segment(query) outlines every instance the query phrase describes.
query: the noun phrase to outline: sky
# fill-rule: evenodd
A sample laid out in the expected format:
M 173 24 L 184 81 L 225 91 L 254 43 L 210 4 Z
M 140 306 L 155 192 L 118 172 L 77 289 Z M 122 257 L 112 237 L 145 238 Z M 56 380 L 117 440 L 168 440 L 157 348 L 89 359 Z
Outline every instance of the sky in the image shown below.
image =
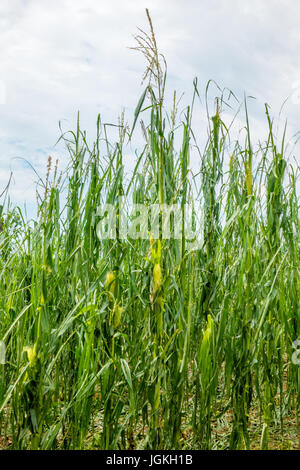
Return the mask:
M 264 103 L 271 105 L 271 114 L 278 118 L 281 107 L 286 100 L 280 120 L 281 126 L 288 117 L 289 138 L 300 131 L 300 27 L 300 4 L 293 0 L 127 0 L 14 0 L 0 0 L 0 195 L 7 183 L 12 170 L 13 176 L 9 191 L 11 203 L 27 207 L 30 213 L 35 205 L 37 176 L 32 167 L 42 178 L 45 174 L 48 156 L 59 159 L 61 169 L 67 164 L 67 153 L 61 146 L 55 145 L 60 135 L 59 122 L 64 130 L 75 130 L 77 110 L 80 111 L 81 126 L 93 137 L 99 112 L 103 122 L 116 122 L 123 108 L 128 122 L 132 124 L 134 109 L 143 90 L 141 79 L 145 65 L 143 57 L 129 48 L 134 45 L 133 34 L 137 33 L 137 27 L 148 29 L 145 8 L 150 10 L 159 47 L 168 62 L 168 90 L 177 90 L 177 96 L 184 92 L 186 101 L 192 94 L 194 77 L 198 77 L 199 88 L 203 97 L 208 80 L 215 80 L 221 88 L 229 87 L 241 100 L 244 95 L 256 97 L 249 100 L 249 114 L 254 136 L 258 138 L 266 131 Z M 201 133 L 201 119 L 197 124 Z M 299 152 L 294 156 L 300 162 Z

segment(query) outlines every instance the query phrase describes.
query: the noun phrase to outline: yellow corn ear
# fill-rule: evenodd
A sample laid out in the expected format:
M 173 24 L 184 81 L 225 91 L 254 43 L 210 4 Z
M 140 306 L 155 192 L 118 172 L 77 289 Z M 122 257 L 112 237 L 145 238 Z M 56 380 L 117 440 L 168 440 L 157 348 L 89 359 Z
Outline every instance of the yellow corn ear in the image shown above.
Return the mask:
M 36 356 L 36 345 L 32 346 L 34 347 L 28 346 L 24 347 L 24 350 L 27 354 L 28 360 L 31 366 L 32 366 L 35 360 Z
M 119 325 L 121 321 L 123 311 L 123 307 L 120 305 L 116 305 L 114 309 L 113 323 L 115 328 L 117 328 Z
M 115 293 L 115 279 L 116 277 L 114 272 L 108 272 L 106 276 L 106 287 L 113 296 Z
M 252 174 L 251 167 L 249 164 L 248 166 L 246 178 L 246 187 L 248 196 L 250 196 L 252 193 Z
M 156 264 L 160 263 L 161 259 L 161 242 L 158 238 L 155 245 L 154 240 L 151 236 L 150 240 L 150 244 L 152 255 L 152 260 L 154 264 Z
M 156 263 L 154 266 L 153 271 L 154 290 L 155 293 L 160 287 L 162 283 L 162 274 L 160 264 Z

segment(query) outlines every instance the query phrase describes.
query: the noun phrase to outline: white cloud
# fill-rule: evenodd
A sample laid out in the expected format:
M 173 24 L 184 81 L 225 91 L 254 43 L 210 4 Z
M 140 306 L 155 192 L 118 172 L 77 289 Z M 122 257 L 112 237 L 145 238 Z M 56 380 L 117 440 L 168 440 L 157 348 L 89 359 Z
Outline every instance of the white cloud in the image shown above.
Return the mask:
M 197 74 L 202 95 L 208 79 L 213 78 L 223 87 L 228 86 L 242 98 L 244 92 L 257 97 L 248 104 L 255 128 L 260 129 L 264 119 L 264 102 L 271 104 L 273 113 L 277 114 L 284 99 L 294 92 L 293 85 L 300 77 L 298 54 L 300 43 L 298 23 L 300 7 L 294 0 L 201 0 L 146 0 L 108 1 L 100 0 L 2 0 L 0 4 L 0 47 L 1 61 L 0 80 L 5 86 L 5 102 L 0 107 L 0 170 L 6 171 L 16 163 L 11 159 L 17 155 L 28 159 L 39 171 L 44 172 L 49 154 L 54 152 L 53 146 L 59 136 L 58 121 L 62 120 L 66 129 L 74 128 L 77 109 L 81 111 L 82 124 L 92 135 L 95 130 L 96 115 L 100 112 L 104 121 L 115 121 L 123 106 L 127 109 L 127 117 L 132 120 L 132 113 L 141 92 L 140 83 L 144 65 L 142 57 L 127 48 L 133 44 L 132 34 L 136 33 L 136 26 L 147 28 L 145 7 L 150 8 L 159 44 L 168 61 L 169 81 L 170 89 L 177 88 L 178 92 L 187 91 L 187 98 L 191 96 L 193 79 Z M 35 200 L 35 190 L 24 191 L 30 170 L 24 167 L 23 171 L 15 173 L 15 183 L 11 191 L 12 199 L 19 202 L 22 197 L 31 203 Z M 291 102 L 286 106 L 284 116 L 289 115 L 291 134 L 297 131 L 299 107 Z

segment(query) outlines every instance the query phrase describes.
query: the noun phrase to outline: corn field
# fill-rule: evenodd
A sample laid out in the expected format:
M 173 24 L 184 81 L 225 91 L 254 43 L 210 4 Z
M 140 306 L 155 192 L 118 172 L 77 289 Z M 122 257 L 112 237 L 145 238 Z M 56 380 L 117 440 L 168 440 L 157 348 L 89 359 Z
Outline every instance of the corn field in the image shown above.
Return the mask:
M 70 159 L 66 170 L 62 174 L 49 157 L 46 180 L 38 182 L 38 214 L 34 223 L 27 222 L 21 208 L 6 206 L 1 208 L 0 264 L 0 448 L 20 449 L 238 449 L 299 448 L 300 366 L 297 342 L 300 337 L 299 225 L 298 164 L 288 158 L 285 128 L 281 135 L 275 133 L 270 109 L 266 104 L 266 133 L 264 142 L 253 142 L 247 100 L 239 103 L 244 122 L 238 140 L 231 140 L 231 127 L 223 121 L 228 99 L 223 91 L 215 98 L 212 112 L 207 105 L 207 124 L 205 129 L 193 128 L 193 116 L 200 99 L 199 83 L 194 79 L 192 102 L 179 114 L 176 94 L 170 110 L 165 107 L 166 63 L 158 51 L 151 20 L 148 16 L 150 31 L 139 31 L 135 48 L 144 55 L 147 65 L 143 80 L 144 90 L 128 127 L 122 114 L 116 129 L 116 137 L 112 142 L 100 115 L 96 124 L 96 140 L 91 146 L 79 122 L 75 131 L 60 135 Z M 118 204 L 124 195 L 132 203 L 147 207 L 177 204 L 181 211 L 181 239 L 164 239 L 160 212 L 157 238 L 148 229 L 148 238 L 120 237 Z M 98 209 L 103 204 L 114 205 L 117 215 L 115 239 L 97 237 Z M 193 249 L 185 236 L 186 205 L 202 212 L 202 243 Z M 136 165 L 129 175 L 125 170 L 125 155 L 139 131 L 143 134 L 144 148 L 136 154 Z M 197 160 L 198 172 L 191 165 L 191 154 Z M 197 144 L 205 136 L 206 144 Z

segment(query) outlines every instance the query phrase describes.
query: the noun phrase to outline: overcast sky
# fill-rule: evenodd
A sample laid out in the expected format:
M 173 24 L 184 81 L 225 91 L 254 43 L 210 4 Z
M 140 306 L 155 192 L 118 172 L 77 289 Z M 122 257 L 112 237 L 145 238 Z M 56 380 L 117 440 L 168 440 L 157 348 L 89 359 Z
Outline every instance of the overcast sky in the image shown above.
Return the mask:
M 228 87 L 242 99 L 244 93 L 257 97 L 248 105 L 251 121 L 256 133 L 265 126 L 264 103 L 270 103 L 272 114 L 276 116 L 285 99 L 290 97 L 284 108 L 284 116 L 288 117 L 290 136 L 300 130 L 300 27 L 300 4 L 295 0 L 63 0 L 0 0 L 0 193 L 6 184 L 11 170 L 15 173 L 9 195 L 14 203 L 31 207 L 35 200 L 34 182 L 36 177 L 33 171 L 16 157 L 27 159 L 43 175 L 49 155 L 59 156 L 63 167 L 65 157 L 63 150 L 53 147 L 60 134 L 58 124 L 61 119 L 64 130 L 75 129 L 76 112 L 80 109 L 82 126 L 93 135 L 98 112 L 105 122 L 115 122 L 123 107 L 128 119 L 132 123 L 132 114 L 142 91 L 141 78 L 144 68 L 143 58 L 128 48 L 135 44 L 132 37 L 137 27 L 148 28 L 144 8 L 149 7 L 156 32 L 158 43 L 168 62 L 168 86 L 180 93 L 185 91 L 188 97 L 192 90 L 193 77 L 197 76 L 200 90 L 203 95 L 207 81 L 212 78 L 222 87 Z

